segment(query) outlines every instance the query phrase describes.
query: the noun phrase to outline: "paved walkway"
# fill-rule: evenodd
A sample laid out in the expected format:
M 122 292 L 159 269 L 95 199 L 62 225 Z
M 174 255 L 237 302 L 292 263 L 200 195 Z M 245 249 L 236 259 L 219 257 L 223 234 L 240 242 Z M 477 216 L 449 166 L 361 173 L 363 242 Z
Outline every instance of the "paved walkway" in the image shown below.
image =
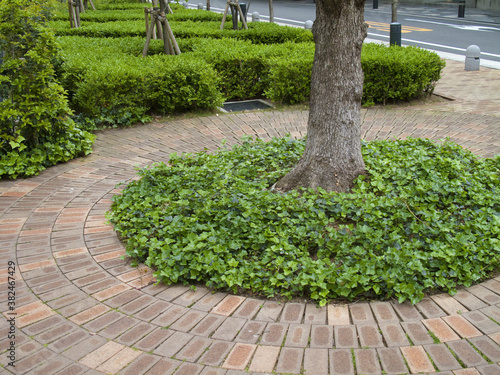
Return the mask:
M 500 368 L 500 277 L 462 290 L 454 296 L 436 294 L 414 306 L 407 303 L 364 301 L 347 305 L 332 304 L 322 308 L 306 303 L 281 303 L 212 292 L 201 286 L 194 291 L 184 286 L 152 285 L 151 271 L 144 267 L 133 269 L 121 257 L 125 251 L 104 216 L 117 183 L 135 178 L 134 166 L 167 159 L 168 153 L 216 148 L 223 138 L 235 143 L 244 133 L 266 138 L 290 133 L 299 137 L 306 132 L 307 111 L 271 111 L 179 119 L 99 134 L 93 155 L 51 168 L 35 178 L 17 181 L 0 181 L 0 270 L 0 309 L 5 317 L 0 320 L 0 365 L 7 366 L 10 354 L 14 355 L 16 368 L 4 367 L 0 372 L 20 374 L 121 374 L 230 375 L 250 373 L 377 374 L 436 373 L 462 375 L 499 375 Z M 478 72 L 464 72 L 462 64 L 450 62 L 436 93 L 456 99 L 422 106 L 362 110 L 364 139 L 416 136 L 438 139 L 448 137 L 485 157 L 500 153 L 500 70 L 482 69 Z M 9 315 L 7 273 L 9 262 L 15 265 L 15 315 Z M 11 327 L 7 319 L 13 316 L 17 327 Z M 15 349 L 11 351 L 9 341 L 15 341 Z

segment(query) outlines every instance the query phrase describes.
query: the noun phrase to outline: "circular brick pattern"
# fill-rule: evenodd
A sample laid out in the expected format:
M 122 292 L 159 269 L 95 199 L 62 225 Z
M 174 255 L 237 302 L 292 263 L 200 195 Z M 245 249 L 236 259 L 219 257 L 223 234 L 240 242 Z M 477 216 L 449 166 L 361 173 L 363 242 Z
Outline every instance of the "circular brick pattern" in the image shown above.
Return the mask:
M 382 374 L 449 371 L 457 373 L 467 370 L 482 374 L 500 373 L 500 307 L 500 278 L 461 290 L 455 296 L 433 295 L 414 306 L 393 301 L 363 301 L 347 305 L 333 304 L 320 308 L 310 303 L 268 301 L 211 291 L 201 285 L 194 290 L 182 285 L 155 285 L 151 270 L 144 266 L 131 268 L 122 244 L 105 217 L 113 195 L 119 192 L 118 184 L 136 178 L 134 167 L 165 161 L 172 152 L 190 152 L 217 148 L 223 138 L 232 144 L 246 134 L 266 139 L 287 134 L 297 137 L 305 135 L 308 112 L 304 111 L 270 111 L 173 120 L 98 134 L 93 155 L 53 167 L 39 176 L 26 180 L 0 182 L 0 225 L 5 262 L 16 261 L 17 374 L 41 372 L 45 373 L 196 374 L 290 373 L 327 374 Z M 364 139 L 423 136 L 438 140 L 448 137 L 482 156 L 491 156 L 500 152 L 500 114 L 493 112 L 490 100 L 487 115 L 453 112 L 440 102 L 434 111 L 425 106 L 392 109 L 376 108 L 362 111 Z M 484 80 L 500 79 L 500 71 L 485 70 Z M 5 338 L 9 327 L 6 319 L 1 319 L 0 326 Z M 450 64 L 449 73 L 457 70 L 457 64 Z M 445 81 L 455 96 L 461 94 Z M 1 343 L 2 352 L 8 348 L 4 339 Z M 5 353 L 0 364 L 7 365 Z M 6 288 L 7 278 L 3 276 L 2 285 Z M 5 303 L 2 309 L 6 318 L 7 307 Z M 455 101 L 451 109 L 457 110 Z

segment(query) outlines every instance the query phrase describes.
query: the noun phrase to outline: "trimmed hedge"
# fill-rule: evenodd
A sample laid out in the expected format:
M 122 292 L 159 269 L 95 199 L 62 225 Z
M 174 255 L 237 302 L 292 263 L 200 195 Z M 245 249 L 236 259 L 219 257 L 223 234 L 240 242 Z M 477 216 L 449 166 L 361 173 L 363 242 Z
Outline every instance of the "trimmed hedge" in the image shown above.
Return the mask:
M 58 75 L 71 100 L 72 108 L 80 112 L 83 117 L 98 116 L 97 123 L 127 124 L 134 121 L 145 121 L 150 113 L 157 111 L 163 114 L 182 111 L 191 108 L 215 109 L 223 99 L 242 100 L 256 98 L 267 98 L 275 102 L 291 104 L 309 101 L 311 72 L 314 56 L 314 45 L 311 31 L 267 23 L 249 23 L 249 30 L 232 30 L 231 22 L 226 23 L 224 30 L 220 30 L 220 14 L 184 8 L 173 3 L 174 14 L 169 17 L 174 34 L 182 52 L 180 56 L 161 56 L 163 49 L 161 40 L 152 40 L 147 59 L 141 57 L 145 39 L 145 27 L 143 17 L 143 4 L 116 3 L 110 11 L 87 11 L 82 19 L 108 22 L 82 21 L 83 27 L 70 30 L 68 21 L 52 21 L 51 25 L 59 36 L 62 51 L 63 63 L 57 66 Z M 444 64 L 436 54 L 417 48 L 388 47 L 374 44 L 364 44 L 362 55 L 362 65 L 365 72 L 363 104 L 385 103 L 389 100 L 409 100 L 433 90 Z M 164 95 L 172 99 L 159 100 L 160 104 L 148 103 L 154 97 L 148 92 L 159 86 Z M 151 85 L 152 76 L 156 79 L 171 79 L 168 90 L 162 85 Z M 196 93 L 194 98 L 175 100 L 171 97 L 179 92 Z M 176 78 L 169 66 L 178 66 L 187 79 Z M 163 76 L 154 70 L 164 71 Z M 211 100 L 205 95 L 215 95 Z
M 436 53 L 412 46 L 408 47 L 388 46 L 370 43 L 363 46 L 362 63 L 365 79 L 363 98 L 364 104 L 385 103 L 389 100 L 408 101 L 420 96 L 422 93 L 431 94 L 440 78 L 445 63 Z

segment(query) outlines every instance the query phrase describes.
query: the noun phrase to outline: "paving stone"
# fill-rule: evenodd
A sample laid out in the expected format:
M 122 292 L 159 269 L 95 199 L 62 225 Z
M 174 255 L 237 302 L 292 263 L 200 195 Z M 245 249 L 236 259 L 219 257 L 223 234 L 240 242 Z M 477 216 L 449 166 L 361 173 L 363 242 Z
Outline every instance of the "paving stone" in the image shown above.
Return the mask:
M 140 340 L 156 328 L 156 326 L 145 322 L 141 322 L 129 330 L 119 336 L 116 340 L 119 343 L 123 344 L 127 346 L 131 346 L 135 343 Z
M 204 353 L 198 363 L 214 366 L 219 366 L 225 358 L 234 345 L 234 343 L 229 342 L 225 341 L 215 340 L 208 350 Z
M 453 315 L 460 314 L 468 311 L 466 307 L 461 304 L 454 298 L 447 294 L 438 294 L 430 296 L 430 297 L 440 308 L 448 314 Z
M 173 330 L 184 332 L 188 332 L 207 315 L 207 313 L 194 310 L 189 310 L 185 314 L 169 327 Z
M 401 347 L 400 349 L 407 363 L 411 373 L 427 372 L 434 373 L 435 370 L 432 364 L 422 346 L 414 346 L 410 347 Z
M 208 347 L 212 344 L 213 340 L 208 338 L 194 336 L 189 343 L 176 354 L 176 359 L 183 360 L 193 363 L 203 354 Z
M 480 284 L 479 284 L 465 289 L 467 290 L 467 291 L 488 304 L 492 305 L 500 303 L 500 296 L 497 294 L 486 288 Z
M 180 284 L 170 285 L 167 289 L 156 295 L 156 297 L 161 299 L 167 301 L 171 302 L 185 293 L 191 289 L 189 288 L 191 287 Z
M 207 366 L 204 369 L 200 374 L 201 375 L 225 375 L 227 374 L 227 370 L 219 368 L 212 368 Z
M 147 309 L 152 303 L 156 301 L 154 297 L 144 294 L 136 299 L 130 302 L 120 306 L 117 306 L 122 313 L 129 314 L 134 314 L 140 311 Z M 166 304 L 165 310 L 169 305 L 162 301 L 158 301 L 159 304 Z M 108 303 L 113 299 L 106 301 L 106 304 L 110 305 Z M 144 320 L 149 320 L 147 319 L 141 319 Z
M 378 348 L 377 351 L 383 371 L 388 375 L 398 375 L 408 373 L 408 369 L 406 365 L 403 357 L 399 349 L 400 348 Z
M 65 357 L 67 357 L 72 360 L 77 361 L 81 359 L 81 358 L 95 350 L 101 346 L 107 343 L 106 339 L 99 336 L 91 336 L 86 339 L 71 347 L 67 350 L 62 353 Z
M 455 340 L 459 340 L 460 338 L 444 321 L 442 318 L 436 318 L 432 319 L 423 320 L 422 323 L 442 342 L 452 341 Z
M 151 352 L 173 334 L 173 332 L 165 329 L 158 328 L 153 331 L 149 333 L 141 340 L 133 346 L 145 352 Z
M 189 307 L 193 305 L 202 298 L 210 292 L 209 289 L 203 286 L 197 286 L 195 290 L 191 289 L 182 294 L 174 300 L 173 301 L 174 304 L 180 305 L 185 307 Z
M 69 334 L 56 340 L 47 346 L 49 349 L 57 353 L 60 353 L 64 351 L 87 338 L 91 336 L 87 331 L 83 330 L 78 330 Z
M 489 364 L 491 365 L 480 366 L 476 368 L 478 372 L 482 375 L 496 375 L 500 374 L 500 366 L 497 364 Z
M 392 323 L 400 321 L 394 310 L 390 302 L 376 302 L 370 302 L 370 306 L 374 315 L 376 320 L 379 324 L 391 322 Z
M 320 349 L 306 348 L 304 356 L 304 372 L 309 375 L 329 375 L 328 357 L 329 357 L 328 349 Z
M 433 361 L 433 362 L 440 372 L 441 371 L 461 369 L 462 367 L 453 355 L 445 344 L 433 344 L 431 345 L 424 346 L 425 351 L 427 352 Z
M 114 339 L 123 333 L 127 331 L 141 322 L 137 320 L 128 316 L 125 316 L 120 319 L 106 326 L 106 328 L 99 332 L 100 335 L 109 339 Z
M 256 350 L 251 363 L 249 367 L 249 371 L 258 372 L 272 372 L 276 364 L 280 351 L 280 347 L 272 346 L 258 346 Z
M 459 289 L 455 295 L 452 297 L 456 300 L 462 305 L 466 307 L 469 310 L 477 310 L 479 309 L 487 306 L 485 303 L 471 293 L 463 289 Z
M 483 355 L 487 357 L 490 361 L 495 362 L 500 362 L 500 346 L 492 340 L 487 336 L 478 337 L 472 338 L 468 340 L 472 345 L 482 352 Z
M 333 348 L 334 344 L 334 333 L 333 326 L 329 325 L 311 325 L 311 333 L 310 348 Z
M 192 307 L 194 309 L 202 311 L 208 312 L 224 298 L 225 298 L 227 294 L 218 292 L 219 293 L 207 294 L 195 303 Z
M 356 370 L 359 374 L 368 375 L 373 375 L 380 374 L 381 370 L 379 362 L 377 357 L 377 353 L 375 349 L 355 349 L 354 352 L 356 366 Z
M 354 366 L 350 349 L 330 349 L 330 354 L 329 358 L 330 370 L 331 375 L 353 375 L 355 374 L 354 370 Z
M 244 297 L 232 295 L 227 295 L 224 299 L 215 306 L 211 311 L 211 313 L 225 316 L 229 316 L 245 301 Z
M 284 306 L 281 304 L 276 302 L 270 301 L 266 301 L 259 312 L 255 318 L 255 320 L 261 321 L 272 322 L 277 322 L 282 310 Z
M 203 366 L 197 364 L 189 363 L 182 363 L 179 368 L 176 370 L 175 375 L 197 375 L 203 370 Z
M 97 332 L 107 327 L 113 323 L 125 317 L 124 315 L 116 311 L 110 311 L 86 324 L 82 326 L 92 332 Z
M 271 345 L 280 346 L 282 344 L 288 328 L 288 324 L 276 323 L 268 323 L 264 330 L 260 343 L 262 345 Z
M 198 335 L 206 336 L 210 336 L 224 321 L 226 317 L 219 315 L 212 314 L 208 313 L 191 331 L 191 333 Z
M 311 327 L 311 325 L 305 324 L 290 324 L 288 330 L 284 346 L 291 347 L 300 347 L 304 348 L 308 346 Z
M 362 325 L 357 325 L 356 328 L 357 328 L 360 345 L 362 347 L 374 348 L 379 347 L 384 347 L 382 336 L 380 335 L 378 326 L 375 324 L 364 324 Z
M 134 315 L 137 318 L 146 321 L 151 321 L 159 315 L 163 313 L 172 306 L 173 306 L 171 303 L 163 301 L 158 301 L 153 303 L 144 309 L 140 312 Z
M 429 319 L 441 317 L 447 315 L 433 300 L 428 297 L 426 297 L 419 302 L 415 305 L 415 306 L 425 318 Z
M 356 327 L 353 325 L 342 326 L 336 325 L 334 328 L 334 338 L 335 336 L 334 342 L 336 348 L 359 348 L 358 344 Z
M 323 325 L 327 324 L 327 306 L 319 307 L 315 304 L 308 303 L 305 310 L 304 321 L 305 324 L 316 324 Z
M 17 374 L 22 374 L 38 366 L 53 357 L 54 353 L 45 348 L 39 350 L 28 356 L 22 358 L 16 359 L 15 368 Z
M 304 354 L 304 349 L 298 348 L 289 348 L 285 347 L 281 350 L 276 369 L 276 373 L 298 374 L 301 372 L 302 362 Z
M 457 333 L 463 338 L 468 338 L 480 336 L 483 334 L 477 329 L 468 321 L 464 317 L 460 315 L 450 315 L 452 316 L 443 317 L 442 319 Z
M 78 375 L 83 374 L 88 372 L 89 368 L 80 364 L 76 363 L 73 364 L 58 372 L 54 375 Z
M 263 301 L 261 300 L 251 298 L 247 298 L 237 309 L 231 316 L 246 319 L 250 319 L 254 318 L 260 309 L 263 304 Z
M 54 374 L 59 371 L 71 365 L 73 362 L 67 358 L 62 356 L 56 356 L 58 357 L 53 357 L 48 361 L 39 366 L 32 370 L 32 375 L 41 375 Z
M 176 369 L 180 366 L 182 362 L 176 360 L 164 358 L 160 360 L 148 370 L 147 375 L 169 375 L 173 374 Z
M 65 319 L 58 315 L 55 315 L 36 323 L 29 326 L 24 329 L 24 332 L 29 335 L 32 336 L 39 334 L 52 328 L 57 328 L 57 326 L 66 323 Z
M 257 347 L 257 346 L 252 344 L 236 343 L 229 354 L 224 363 L 221 367 L 228 369 L 240 370 L 244 370 L 247 366 L 251 358 Z
M 500 308 L 499 308 L 495 306 L 489 306 L 485 308 L 478 310 L 487 316 L 491 319 L 493 319 L 495 322 L 500 323 Z
M 109 299 L 105 304 L 113 308 L 117 308 L 127 304 L 128 303 L 144 295 L 144 294 L 137 290 L 133 289 L 129 290 L 128 290 L 123 293 L 119 295 Z
M 71 317 L 70 318 L 71 321 L 78 325 L 83 325 L 83 324 L 92 320 L 100 316 L 110 310 L 110 308 L 104 305 L 100 304 L 97 305 L 84 311 L 83 311 Z
M 492 279 L 490 279 L 480 284 L 484 287 L 488 289 L 489 289 L 497 294 L 500 294 L 500 282 L 496 280 Z
M 369 304 L 367 303 L 358 303 L 349 306 L 349 308 L 353 324 L 375 324 L 375 320 Z
M 214 333 L 211 338 L 223 340 L 232 341 L 239 331 L 244 325 L 246 322 L 246 320 L 239 318 L 228 317 L 225 320 Z
M 147 373 L 150 368 L 160 360 L 160 357 L 145 353 L 143 353 L 118 374 L 123 375 L 141 375 Z
M 487 364 L 486 360 L 465 340 L 461 340 L 459 341 L 454 341 L 447 343 L 448 346 L 467 367 L 473 367 Z
M 281 323 L 289 323 L 298 324 L 302 323 L 305 309 L 305 303 L 286 303 L 283 310 L 280 320 Z
M 470 311 L 461 315 L 466 319 L 482 332 L 485 334 L 488 334 L 497 332 L 500 330 L 500 326 L 488 317 L 479 311 Z
M 78 327 L 70 323 L 66 322 L 56 327 L 54 327 L 36 336 L 35 335 L 35 340 L 40 343 L 46 345 L 66 335 Z
M 179 351 L 193 338 L 193 335 L 186 333 L 179 332 L 175 332 L 170 336 L 153 351 L 154 354 L 161 355 L 165 357 L 171 357 L 175 355 Z
M 412 321 L 408 322 L 402 322 L 401 325 L 405 332 L 408 336 L 411 341 L 414 345 L 419 345 L 432 344 L 434 341 L 428 332 L 426 328 L 421 322 L 417 321 Z
M 396 322 L 394 323 L 379 324 L 380 329 L 385 340 L 386 346 L 390 347 L 403 346 L 408 346 L 410 345 L 409 341 L 399 323 Z
M 240 331 L 235 340 L 237 342 L 256 344 L 259 339 L 266 326 L 265 322 L 252 321 L 248 321 L 245 325 Z
M 58 311 L 62 316 L 67 317 L 71 317 L 75 315 L 79 314 L 87 310 L 90 312 L 96 310 L 89 310 L 91 309 L 99 304 L 95 299 L 91 297 L 86 297 L 86 294 L 81 300 L 66 306 L 62 308 L 58 309 Z M 107 308 L 103 306 L 96 309 L 104 311 Z
M 103 363 L 123 349 L 124 349 L 124 346 L 108 340 L 108 342 L 86 355 L 78 362 L 82 364 L 93 369 L 95 369 Z
M 125 347 L 120 351 L 106 361 L 96 368 L 96 370 L 103 372 L 107 374 L 116 374 L 134 360 L 142 354 L 142 352 L 131 348 Z
M 454 371 L 454 375 L 480 375 L 480 374 L 477 369 L 473 368 L 466 368 L 468 369 L 464 369 L 456 370 Z
M 328 305 L 327 311 L 328 323 L 330 325 L 349 325 L 350 323 L 349 310 L 348 306 L 344 305 L 334 306 L 336 305 Z

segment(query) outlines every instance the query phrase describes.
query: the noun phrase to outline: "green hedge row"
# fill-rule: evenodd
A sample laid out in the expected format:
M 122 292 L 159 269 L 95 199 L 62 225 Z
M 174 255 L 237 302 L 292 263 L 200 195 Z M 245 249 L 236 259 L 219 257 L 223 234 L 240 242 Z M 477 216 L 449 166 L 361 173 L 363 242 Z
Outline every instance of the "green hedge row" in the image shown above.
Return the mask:
M 163 46 L 161 41 L 152 39 L 147 58 L 141 56 L 145 41 L 144 5 L 126 2 L 100 3 L 97 9 L 110 9 L 102 11 L 88 11 L 82 14 L 82 28 L 70 29 L 63 12 L 50 24 L 58 36 L 63 63 L 56 67 L 60 79 L 69 96 L 72 108 L 86 118 L 95 117 L 91 124 L 100 123 L 125 124 L 135 121 L 145 121 L 152 112 L 163 114 L 182 111 L 193 108 L 214 109 L 224 100 L 242 100 L 256 98 L 267 98 L 274 102 L 294 104 L 309 101 L 311 72 L 314 56 L 314 45 L 311 32 L 300 28 L 286 27 L 268 23 L 249 23 L 249 30 L 232 30 L 232 23 L 227 21 L 224 30 L 220 30 L 221 14 L 185 8 L 173 3 L 174 14 L 168 16 L 175 36 L 182 52 L 181 56 L 162 56 Z M 410 100 L 424 93 L 432 92 L 444 64 L 436 54 L 416 48 L 403 48 L 366 44 L 363 49 L 362 64 L 365 74 L 363 104 L 368 105 L 395 100 Z M 180 98 L 173 97 L 182 93 Z
M 211 38 L 215 39 L 228 38 L 251 41 L 257 44 L 267 44 L 291 42 L 312 42 L 313 38 L 310 31 L 293 27 L 281 26 L 271 23 L 249 23 L 249 30 L 232 30 L 232 22 L 225 22 L 224 30 L 220 30 L 221 21 L 199 22 L 188 20 L 186 21 L 175 21 L 169 22 L 176 39 L 201 38 Z M 89 23 L 82 22 L 82 27 L 71 29 L 68 21 L 51 21 L 50 25 L 58 36 L 79 36 L 103 38 L 104 37 L 111 37 L 115 38 L 139 36 L 145 38 L 146 34 L 145 21 L 143 20 L 127 21 L 116 21 L 104 23 L 93 22 Z
M 178 40 L 183 53 L 179 56 L 162 56 L 162 41 L 153 39 L 147 59 L 141 57 L 144 41 L 142 37 L 109 38 L 59 37 L 64 63 L 58 70 L 60 78 L 69 95 L 73 108 L 90 116 L 102 117 L 108 120 L 110 116 L 123 119 L 138 120 L 150 112 L 169 113 L 181 111 L 191 108 L 213 109 L 220 105 L 221 100 L 242 100 L 256 98 L 267 98 L 274 102 L 294 104 L 309 101 L 311 70 L 314 57 L 314 43 L 253 44 L 249 41 L 228 38 L 220 39 L 191 38 Z M 368 105 L 395 100 L 410 100 L 426 92 L 431 92 L 438 79 L 444 63 L 436 54 L 417 48 L 388 47 L 377 44 L 365 44 L 362 54 L 362 64 L 365 74 L 363 104 Z M 169 99 L 158 103 L 149 103 L 155 96 L 149 92 L 160 88 Z M 182 91 L 196 93 L 195 98 L 172 98 Z M 151 78 L 170 80 L 168 85 L 152 85 Z M 188 78 L 179 78 L 178 72 Z M 89 49 L 95 54 L 88 54 Z

